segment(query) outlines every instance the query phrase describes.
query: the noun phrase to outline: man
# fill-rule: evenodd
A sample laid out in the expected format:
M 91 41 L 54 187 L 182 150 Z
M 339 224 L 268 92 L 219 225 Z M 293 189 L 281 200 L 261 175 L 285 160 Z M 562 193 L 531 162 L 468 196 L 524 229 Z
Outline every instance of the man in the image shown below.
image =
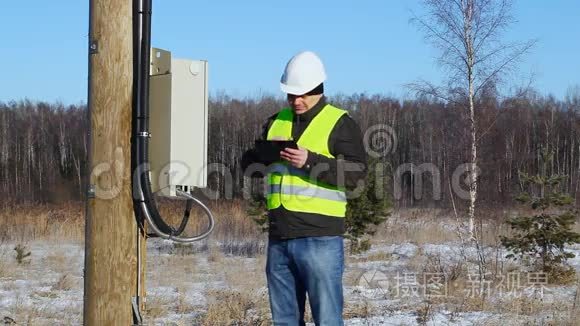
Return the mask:
M 324 66 L 316 53 L 305 51 L 297 54 L 289 61 L 281 78 L 280 88 L 286 93 L 289 106 L 268 119 L 263 129 L 263 138 L 269 140 L 296 140 L 299 149 L 287 148 L 280 152 L 281 161 L 269 166 L 267 178 L 268 182 L 267 203 L 269 222 L 269 235 L 266 270 L 271 310 L 274 324 L 287 326 L 304 325 L 305 298 L 307 293 L 315 325 L 343 326 L 342 314 L 343 306 L 342 280 L 344 268 L 343 236 L 345 229 L 344 220 L 346 209 L 346 189 L 354 189 L 365 174 L 366 158 L 359 128 L 346 112 L 327 103 L 323 94 L 326 77 Z M 262 162 L 259 151 L 251 150 L 244 154 L 242 165 L 243 170 L 251 163 Z

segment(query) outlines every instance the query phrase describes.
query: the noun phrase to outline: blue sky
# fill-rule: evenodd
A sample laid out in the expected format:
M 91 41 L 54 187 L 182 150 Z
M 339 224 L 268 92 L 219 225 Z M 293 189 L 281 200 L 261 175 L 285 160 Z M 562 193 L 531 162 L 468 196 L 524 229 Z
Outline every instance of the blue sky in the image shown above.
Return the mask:
M 348 0 L 318 1 L 296 0 L 290 1 L 154 0 L 153 27 L 153 46 L 172 51 L 174 57 L 209 60 L 210 69 L 210 94 L 225 93 L 234 97 L 256 96 L 262 94 L 280 94 L 278 82 L 286 61 L 299 50 L 312 50 L 320 55 L 326 66 L 328 77 L 326 89 L 329 94 L 376 93 L 401 97 L 405 95 L 404 84 L 421 78 L 438 82 L 442 75 L 434 60 L 437 52 L 424 42 L 423 35 L 409 21 L 411 9 L 420 13 L 419 0 Z M 0 101 L 24 99 L 80 103 L 86 101 L 88 12 L 88 0 L 63 0 L 53 1 L 20 0 L 0 2 L 0 30 L 2 73 L 0 80 Z M 580 84 L 580 0 L 518 0 L 514 8 L 514 16 L 518 20 L 506 36 L 506 40 L 523 40 L 537 38 L 539 43 L 520 65 L 521 77 L 534 73 L 533 87 L 543 94 L 551 94 L 563 99 L 569 86 Z

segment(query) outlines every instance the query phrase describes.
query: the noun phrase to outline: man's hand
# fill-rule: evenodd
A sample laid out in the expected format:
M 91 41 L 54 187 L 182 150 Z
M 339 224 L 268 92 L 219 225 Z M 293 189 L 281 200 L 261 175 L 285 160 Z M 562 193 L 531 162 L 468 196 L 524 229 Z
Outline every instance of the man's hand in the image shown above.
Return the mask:
M 308 150 L 305 149 L 301 147 L 298 148 L 300 149 L 286 148 L 282 151 L 280 153 L 281 158 L 287 161 L 293 166 L 297 168 L 302 168 L 305 164 L 307 160 L 308 156 Z

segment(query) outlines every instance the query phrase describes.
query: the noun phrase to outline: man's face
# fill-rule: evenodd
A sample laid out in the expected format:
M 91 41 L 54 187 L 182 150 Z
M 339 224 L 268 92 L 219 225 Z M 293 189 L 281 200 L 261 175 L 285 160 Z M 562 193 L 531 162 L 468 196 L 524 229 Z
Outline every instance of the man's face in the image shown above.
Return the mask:
M 287 98 L 288 102 L 296 114 L 300 115 L 301 114 L 306 112 L 314 106 L 319 101 L 323 94 L 313 95 L 297 95 L 287 94 Z

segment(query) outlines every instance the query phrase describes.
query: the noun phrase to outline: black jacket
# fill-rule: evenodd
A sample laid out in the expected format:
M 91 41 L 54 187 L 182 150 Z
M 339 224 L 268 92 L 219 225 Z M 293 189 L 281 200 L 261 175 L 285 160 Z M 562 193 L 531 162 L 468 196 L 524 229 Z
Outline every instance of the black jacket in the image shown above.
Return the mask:
M 363 180 L 366 173 L 366 156 L 362 140 L 360 129 L 356 123 L 349 115 L 345 114 L 337 122 L 329 137 L 328 149 L 335 158 L 329 158 L 317 153 L 309 152 L 306 164 L 303 168 L 307 173 L 314 169 L 321 172 L 317 174 L 317 180 L 328 184 L 344 186 L 348 191 L 357 187 L 359 180 Z M 281 239 L 314 236 L 341 235 L 345 232 L 344 219 L 335 217 L 312 213 L 292 212 L 282 206 L 269 211 L 269 237 Z M 294 115 L 292 134 L 294 140 L 298 140 L 310 122 L 322 109 L 327 104 L 324 96 L 316 105 L 306 112 L 300 115 Z M 243 154 L 241 166 L 244 171 L 251 163 L 263 163 L 253 148 Z M 263 127 L 262 138 L 266 139 L 269 128 L 276 117 L 277 113 L 268 118 Z

